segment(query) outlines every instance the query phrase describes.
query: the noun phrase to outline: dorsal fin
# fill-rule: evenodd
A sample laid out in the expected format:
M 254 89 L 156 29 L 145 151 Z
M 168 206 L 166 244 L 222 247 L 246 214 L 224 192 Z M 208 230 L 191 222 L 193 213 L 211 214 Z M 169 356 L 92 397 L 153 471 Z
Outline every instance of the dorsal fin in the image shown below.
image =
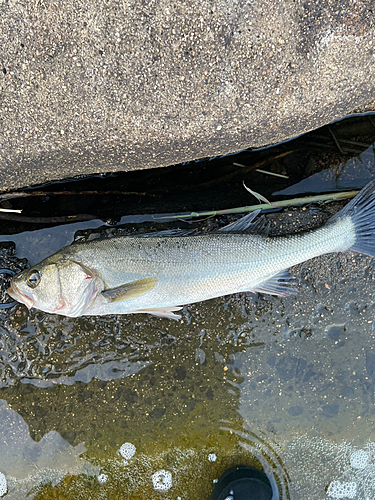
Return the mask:
M 143 237 L 166 237 L 164 236 L 173 237 L 180 237 L 187 236 L 193 234 L 193 233 L 198 234 L 198 233 L 197 229 L 180 229 L 176 228 L 178 229 L 171 229 L 148 233 L 143 233 L 139 234 L 137 233 L 129 235 L 130 236 Z
M 258 220 L 254 222 L 254 219 L 258 216 L 261 210 L 259 209 L 225 226 L 218 231 L 223 232 L 237 232 L 235 233 L 244 232 L 248 232 L 253 234 L 264 235 L 268 235 L 270 223 L 263 217 L 258 218 Z

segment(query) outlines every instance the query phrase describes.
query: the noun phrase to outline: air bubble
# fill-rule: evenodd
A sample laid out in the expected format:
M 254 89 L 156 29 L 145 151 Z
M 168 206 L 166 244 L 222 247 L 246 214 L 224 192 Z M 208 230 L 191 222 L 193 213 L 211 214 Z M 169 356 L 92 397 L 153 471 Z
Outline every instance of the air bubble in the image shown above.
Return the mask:
M 350 459 L 350 463 L 353 468 L 362 470 L 365 469 L 368 463 L 369 459 L 369 454 L 363 450 L 358 450 L 351 454 Z
M 152 475 L 152 480 L 154 489 L 157 491 L 164 492 L 169 490 L 172 486 L 172 476 L 171 472 L 164 470 L 160 470 L 158 471 Z
M 4 474 L 0 472 L 0 497 L 4 496 L 7 492 L 7 482 L 6 478 Z
M 214 453 L 210 453 L 208 456 L 208 460 L 211 462 L 215 462 L 217 459 L 217 455 Z
M 106 474 L 102 473 L 103 474 L 99 474 L 97 477 L 99 483 L 102 484 L 106 483 L 108 479 L 108 476 Z
M 327 492 L 327 495 L 333 498 L 339 499 L 343 498 L 347 498 L 351 499 L 355 498 L 357 490 L 357 484 L 354 482 L 348 482 L 332 481 L 329 485 Z
M 136 452 L 136 448 L 132 443 L 126 442 L 120 447 L 119 452 L 124 459 L 127 460 L 131 459 L 133 457 Z

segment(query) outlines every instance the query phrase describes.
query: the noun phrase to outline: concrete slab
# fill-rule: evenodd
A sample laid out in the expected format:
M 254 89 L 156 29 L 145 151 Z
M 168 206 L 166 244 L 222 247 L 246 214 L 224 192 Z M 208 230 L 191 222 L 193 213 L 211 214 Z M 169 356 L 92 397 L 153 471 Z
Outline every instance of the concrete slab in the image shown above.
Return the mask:
M 101 172 L 158 167 L 280 141 L 324 124 L 374 100 L 375 60 L 374 12 L 369 0 L 323 0 L 319 1 L 269 0 L 192 0 L 188 2 L 116 0 L 36 0 L 30 1 L 0 0 L 0 171 L 1 191 L 64 178 Z

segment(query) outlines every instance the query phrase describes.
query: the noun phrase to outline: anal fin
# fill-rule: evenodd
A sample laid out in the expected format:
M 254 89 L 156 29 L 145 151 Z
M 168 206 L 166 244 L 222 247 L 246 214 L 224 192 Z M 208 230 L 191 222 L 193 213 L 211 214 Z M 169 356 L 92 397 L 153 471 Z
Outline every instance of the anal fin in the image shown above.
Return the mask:
M 170 306 L 172 307 L 159 308 L 155 308 L 139 310 L 134 311 L 133 313 L 146 313 L 159 317 L 167 318 L 177 320 L 181 318 L 181 316 L 173 313 L 182 309 L 182 307 Z
M 295 294 L 297 293 L 297 289 L 293 286 L 295 282 L 295 278 L 290 275 L 288 271 L 282 271 L 263 282 L 250 291 L 257 292 L 279 296 L 285 296 Z

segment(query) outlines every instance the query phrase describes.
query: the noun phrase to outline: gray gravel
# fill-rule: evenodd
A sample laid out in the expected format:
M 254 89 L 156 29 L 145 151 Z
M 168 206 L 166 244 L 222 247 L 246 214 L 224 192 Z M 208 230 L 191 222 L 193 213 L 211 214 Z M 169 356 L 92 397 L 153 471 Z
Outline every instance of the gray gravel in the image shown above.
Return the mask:
M 139 3 L 128 0 L 99 2 L 91 0 L 34 0 L 29 2 L 0 0 L 0 177 L 2 191 L 58 179 L 100 172 L 157 167 L 276 142 L 317 127 L 374 101 L 375 60 L 374 15 L 369 0 L 331 0 L 296 2 L 292 0 L 230 0 L 175 2 L 170 0 Z

